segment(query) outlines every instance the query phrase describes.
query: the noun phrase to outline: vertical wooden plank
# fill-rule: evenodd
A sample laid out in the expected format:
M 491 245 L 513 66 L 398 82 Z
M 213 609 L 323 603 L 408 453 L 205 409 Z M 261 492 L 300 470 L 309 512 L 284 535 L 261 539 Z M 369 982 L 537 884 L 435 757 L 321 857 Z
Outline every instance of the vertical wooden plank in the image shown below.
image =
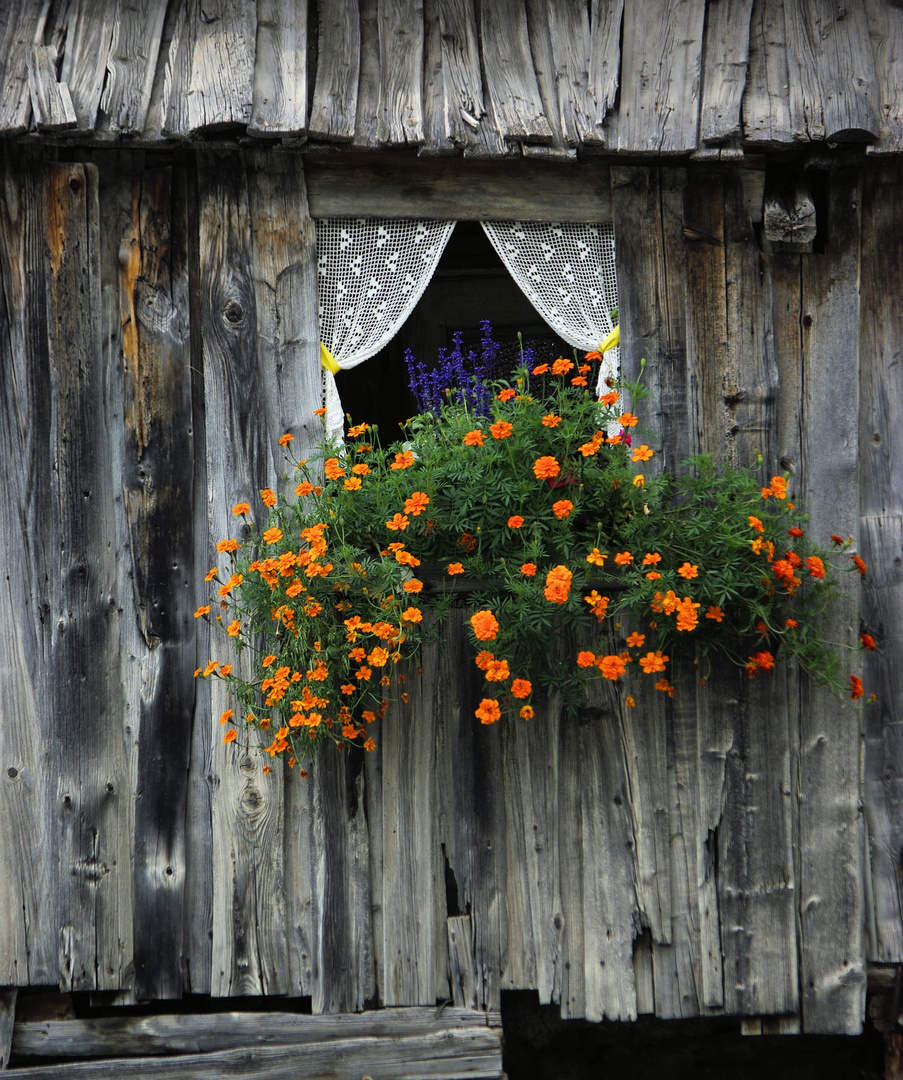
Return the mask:
M 662 153 L 680 153 L 697 148 L 702 50 L 705 3 L 700 0 L 655 0 L 642 6 L 630 4 L 625 7 L 621 67 L 620 103 L 609 143 L 621 151 Z
M 418 145 L 423 142 L 422 89 L 423 73 L 422 68 L 424 35 L 423 0 L 380 0 L 378 10 L 379 46 L 380 51 L 379 118 L 376 137 L 385 145 Z
M 63 9 L 66 17 L 65 40 L 60 81 L 68 86 L 80 131 L 93 132 L 97 118 L 115 26 L 119 19 L 120 0 L 105 0 L 101 6 L 91 0 L 76 0 L 73 4 Z
M 449 143 L 448 149 L 464 146 L 475 140 L 475 134 L 485 114 L 476 21 L 473 0 L 425 0 L 424 7 L 427 35 L 427 78 L 432 78 L 428 60 L 434 48 L 439 50 L 435 66 L 440 73 L 434 105 L 430 96 L 425 97 L 424 105 L 427 145 L 442 148 L 443 143 Z M 434 110 L 437 117 L 433 120 L 429 119 Z
M 338 142 L 347 142 L 354 138 L 361 51 L 361 28 L 357 0 L 318 0 L 318 47 L 316 76 L 308 130 L 309 137 Z
M 764 147 L 775 147 L 792 142 L 789 91 L 788 57 L 785 43 L 784 0 L 754 0 L 751 18 L 749 72 L 742 108 L 744 137 L 747 142 Z
M 542 0 L 526 0 L 526 7 L 532 63 L 546 119 L 553 134 L 551 145 L 541 147 L 535 146 L 523 147 L 524 156 L 540 155 L 546 158 L 568 158 L 575 153 L 568 145 L 559 102 L 560 94 L 564 94 L 567 100 L 568 88 L 564 83 L 560 85 L 556 77 L 557 71 L 556 57 L 553 51 L 553 39 L 550 23 L 552 12 Z M 584 68 L 584 83 L 587 76 L 585 63 Z M 583 46 L 588 50 L 588 39 Z M 579 94 L 579 86 L 574 90 Z
M 582 0 L 559 0 L 549 5 L 547 17 L 551 40 L 560 122 L 566 142 L 574 147 L 584 144 L 600 144 L 604 141 L 597 123 L 596 106 L 592 95 L 591 54 L 592 38 L 587 4 Z
M 63 989 L 119 989 L 131 960 L 132 916 L 126 768 L 122 737 L 123 719 L 119 680 L 119 627 L 117 614 L 113 485 L 109 472 L 111 432 L 106 380 L 101 361 L 97 173 L 93 166 L 51 165 L 45 171 L 48 270 L 47 293 L 52 399 L 50 448 L 52 464 L 50 530 L 60 558 L 48 584 L 49 619 L 52 623 L 48 657 L 48 714 L 53 726 L 52 759 L 58 780 L 57 822 L 60 866 L 59 979 Z
M 189 332 L 186 200 L 183 173 L 166 168 L 137 174 L 131 184 L 130 218 L 121 238 L 119 273 L 120 346 L 124 377 L 124 435 L 122 485 L 128 531 L 127 577 L 134 595 L 128 610 L 135 623 L 127 654 L 135 684 L 128 702 L 134 709 L 138 745 L 135 818 L 135 996 L 140 1000 L 182 995 L 183 906 L 186 875 L 185 816 L 193 709 L 196 623 L 192 616 L 197 585 L 192 516 L 184 511 L 194 500 L 194 467 Z
M 166 4 L 145 4 L 137 0 L 119 0 L 116 17 L 112 24 L 112 36 L 97 119 L 97 136 L 136 135 L 145 129 L 166 14 Z
M 249 124 L 252 109 L 257 17 L 256 0 L 206 0 L 198 10 L 187 102 L 188 132 L 192 135 Z
M 581 735 L 571 717 L 559 726 L 560 737 L 558 802 L 560 885 L 561 905 L 564 922 L 562 944 L 562 964 L 560 1006 L 562 1019 L 583 1019 L 586 1015 L 586 991 L 584 957 L 584 906 L 583 803 L 580 786 Z
M 381 47 L 379 27 L 379 0 L 359 0 L 360 36 L 360 66 L 357 89 L 357 103 L 352 144 L 356 149 L 377 149 L 380 144 L 379 132 L 381 113 L 381 66 L 380 59 Z
M 899 153 L 903 147 L 903 9 L 880 0 L 864 0 L 873 53 L 876 77 L 878 110 L 881 133 L 880 139 L 869 148 L 871 153 Z
M 600 127 L 616 104 L 619 87 L 621 54 L 621 34 L 624 0 L 592 0 L 590 12 L 591 30 L 590 81 L 596 108 L 595 123 Z
M 77 122 L 67 84 L 56 81 L 56 49 L 52 46 L 36 46 L 28 50 L 27 60 L 28 82 L 35 125 L 41 132 L 56 132 L 76 127 Z
M 903 846 L 903 693 L 901 664 L 893 662 L 903 648 L 903 504 L 903 449 L 899 420 L 903 412 L 903 388 L 895 372 L 903 346 L 903 315 L 894 301 L 896 281 L 903 280 L 903 250 L 898 242 L 903 214 L 900 165 L 888 163 L 866 175 L 863 201 L 862 266 L 860 321 L 860 414 L 859 418 L 861 551 L 868 568 L 863 589 L 861 619 L 864 630 L 876 638 L 877 651 L 863 653 L 863 681 L 878 702 L 866 711 L 865 792 L 874 909 L 868 922 L 876 927 L 869 949 L 869 959 L 881 962 L 903 961 L 903 901 L 900 862 Z
M 187 92 L 191 75 L 198 0 L 185 0 L 184 4 L 169 8 L 164 26 L 158 69 L 152 90 L 145 138 L 168 137 L 186 139 L 189 133 L 188 100 Z
M 686 257 L 682 234 L 683 197 L 686 173 L 682 170 L 659 171 L 648 167 L 617 167 L 612 169 L 612 208 L 616 242 L 619 254 L 619 301 L 622 369 L 628 379 L 638 378 L 641 358 L 649 359 L 643 378 L 650 395 L 643 404 L 644 420 L 652 429 L 665 433 L 660 453 L 649 463 L 670 472 L 694 450 L 693 439 L 692 401 L 689 393 L 686 351 Z
M 39 706 L 35 688 L 46 683 L 45 658 L 50 636 L 48 595 L 45 583 L 56 561 L 46 530 L 33 528 L 35 520 L 49 524 L 51 399 L 44 276 L 45 213 L 42 171 L 28 156 L 9 149 L 3 154 L 0 193 L 0 283 L 4 300 L 0 312 L 0 474 L 10 497 L 0 502 L 0 541 L 7 570 L 3 580 L 3 598 L 9 610 L 19 613 L 0 638 L 0 706 L 4 719 L 0 727 L 0 812 L 6 827 L 0 830 L 0 985 L 54 984 L 57 978 L 58 921 L 57 912 L 59 879 L 54 842 L 56 784 L 45 749 L 53 735 L 46 708 Z
M 524 0 L 513 0 L 505 5 L 485 4 L 480 5 L 480 36 L 485 84 L 489 108 L 496 129 L 503 139 L 543 144 L 552 142 L 553 134 L 545 115 L 532 61 Z
M 14 1026 L 17 991 L 14 987 L 0 990 L 0 1070 L 4 1070 L 8 1066 Z
M 708 5 L 703 58 L 704 75 L 700 111 L 700 140 L 715 145 L 723 144 L 741 133 L 741 103 L 747 80 L 750 39 L 750 28 L 753 0 L 722 0 L 718 3 Z
M 308 5 L 306 0 L 257 0 L 257 31 L 253 86 L 252 112 L 248 126 L 249 133 L 269 137 L 300 135 L 307 130 L 307 97 Z
M 258 350 L 247 181 L 241 159 L 228 166 L 212 156 L 199 159 L 199 238 L 206 428 L 208 551 L 236 530 L 230 507 L 243 500 L 259 511 L 259 490 L 276 483 L 270 456 L 271 439 L 279 436 L 267 430 L 270 373 L 262 369 Z M 211 766 L 211 803 L 213 840 L 212 991 L 213 995 L 283 993 L 286 983 L 284 911 L 281 901 L 283 826 L 281 788 L 263 776 L 249 753 L 236 743 L 225 747 L 216 718 L 232 704 L 224 688 L 217 682 L 210 684 L 210 714 L 206 720 L 208 736 L 213 742 Z M 211 647 L 217 658 L 224 661 L 229 647 L 219 640 Z
M 804 686 L 800 727 L 800 888 L 803 1031 L 858 1033 L 863 1023 L 865 983 L 863 944 L 862 851 L 860 793 L 860 716 L 825 691 Z M 828 232 L 825 252 L 802 257 L 802 317 L 803 397 L 802 493 L 809 512 L 809 534 L 822 543 L 832 533 L 856 537 L 859 517 L 858 468 L 858 384 L 848 373 L 857 370 L 860 352 L 858 338 L 861 173 L 841 169 L 828 177 Z M 841 597 L 826 631 L 829 640 L 853 645 L 858 627 L 859 579 L 854 573 L 841 582 Z M 844 386 L 842 408 L 838 408 L 836 387 Z
M 0 0 L 0 76 L 4 90 L 0 98 L 0 137 L 7 138 L 19 135 L 27 131 L 31 113 L 31 105 L 28 84 L 27 61 L 29 50 L 43 42 L 43 31 L 49 3 L 22 6 L 19 0 Z

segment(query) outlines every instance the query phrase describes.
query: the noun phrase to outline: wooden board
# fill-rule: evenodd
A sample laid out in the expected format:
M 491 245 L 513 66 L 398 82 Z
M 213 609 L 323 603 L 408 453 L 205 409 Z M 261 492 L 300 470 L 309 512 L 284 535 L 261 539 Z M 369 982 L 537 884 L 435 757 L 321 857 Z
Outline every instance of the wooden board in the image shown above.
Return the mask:
M 424 5 L 428 19 L 437 23 L 441 61 L 442 87 L 441 97 L 442 137 L 458 148 L 465 147 L 476 142 L 476 132 L 482 129 L 486 112 L 481 71 L 476 17 L 472 0 L 440 0 Z
M 28 84 L 34 118 L 39 131 L 56 132 L 76 127 L 77 121 L 67 83 L 59 83 L 56 78 L 56 49 L 52 46 L 36 46 L 28 49 L 27 58 Z
M 596 108 L 595 121 L 598 128 L 602 125 L 615 105 L 618 91 L 621 54 L 621 34 L 624 0 L 593 0 L 591 7 L 590 81 Z
M 3 0 L 0 4 L 0 70 L 4 91 L 0 100 L 0 136 L 6 138 L 22 134 L 27 130 L 31 115 L 31 103 L 28 83 L 27 58 L 32 48 L 43 44 L 43 35 L 47 12 L 46 6 L 35 4 L 22 5 L 18 0 Z
M 524 0 L 511 0 L 504 5 L 484 4 L 480 6 L 480 37 L 487 104 L 497 132 L 503 140 L 522 140 L 527 143 L 552 143 L 553 134 L 545 115 L 532 61 Z
M 789 96 L 789 79 L 788 58 L 785 46 L 785 17 L 783 0 L 754 0 L 751 18 L 748 80 L 742 103 L 743 133 L 746 142 L 765 148 L 775 147 L 792 142 Z
M 877 109 L 881 132 L 881 138 L 868 149 L 874 153 L 899 153 L 903 146 L 903 8 L 877 0 L 864 0 L 874 58 L 877 93 Z
M 302 0 L 257 0 L 257 30 L 253 85 L 252 113 L 248 125 L 249 133 L 265 137 L 304 135 L 307 125 L 308 88 L 308 4 Z
M 704 78 L 701 99 L 699 141 L 720 146 L 741 133 L 741 104 L 746 86 L 749 62 L 750 28 L 753 0 L 722 0 L 722 2 L 708 6 L 703 59 Z
M 59 25 L 59 32 L 65 31 L 65 48 L 62 53 L 61 82 L 67 85 L 80 131 L 90 132 L 94 130 L 106 75 L 107 63 L 110 56 L 115 23 L 119 20 L 118 0 L 105 0 L 102 6 L 105 10 L 102 18 L 97 4 L 91 0 L 77 0 L 63 9 L 66 22 Z
M 119 0 L 112 26 L 112 35 L 97 120 L 96 132 L 98 136 L 137 135 L 145 129 L 163 32 L 166 4 L 145 4 L 138 0 Z
M 194 135 L 247 125 L 252 116 L 256 31 L 256 0 L 205 0 L 197 10 L 192 58 L 187 89 L 187 126 L 189 134 Z
M 424 25 L 423 20 L 423 0 L 380 0 L 378 7 L 379 73 L 379 95 L 377 137 L 380 143 L 395 145 L 418 145 L 423 142 L 422 89 L 422 68 Z
M 308 131 L 310 137 L 338 142 L 349 142 L 354 137 L 361 50 L 360 21 L 357 0 L 318 0 L 318 58 Z

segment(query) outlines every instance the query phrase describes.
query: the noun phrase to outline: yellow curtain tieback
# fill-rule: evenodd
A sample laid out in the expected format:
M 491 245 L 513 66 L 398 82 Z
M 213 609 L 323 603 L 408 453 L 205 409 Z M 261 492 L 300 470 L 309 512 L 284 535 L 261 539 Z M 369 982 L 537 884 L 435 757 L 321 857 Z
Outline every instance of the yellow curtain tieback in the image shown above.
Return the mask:
M 328 348 L 321 342 L 320 345 L 320 360 L 322 367 L 334 375 L 340 372 L 341 368 Z

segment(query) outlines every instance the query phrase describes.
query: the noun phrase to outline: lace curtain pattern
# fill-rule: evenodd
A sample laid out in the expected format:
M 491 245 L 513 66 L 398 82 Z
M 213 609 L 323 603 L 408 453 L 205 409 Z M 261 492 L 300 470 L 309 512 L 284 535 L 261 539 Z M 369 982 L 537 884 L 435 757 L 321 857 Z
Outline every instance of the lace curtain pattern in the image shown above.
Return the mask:
M 350 369 L 375 355 L 395 336 L 421 297 L 432 276 L 456 222 L 409 220 L 335 219 L 317 222 L 317 266 L 320 339 L 341 369 Z M 344 414 L 332 373 L 324 371 L 327 433 L 341 438 Z
M 611 224 L 504 222 L 482 222 L 483 228 L 500 258 L 518 285 L 542 317 L 560 337 L 582 352 L 595 350 L 613 328 L 610 312 L 618 305 L 613 228 Z M 619 369 L 619 349 L 613 349 L 606 354 L 600 373 L 600 385 L 606 375 L 616 375 Z

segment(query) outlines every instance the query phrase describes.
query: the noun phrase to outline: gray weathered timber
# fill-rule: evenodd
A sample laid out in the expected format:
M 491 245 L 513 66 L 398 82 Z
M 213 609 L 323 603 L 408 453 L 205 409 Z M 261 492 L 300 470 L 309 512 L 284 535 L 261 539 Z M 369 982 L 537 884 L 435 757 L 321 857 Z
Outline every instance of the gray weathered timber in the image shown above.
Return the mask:
M 504 5 L 484 4 L 480 6 L 480 31 L 485 85 L 489 114 L 493 117 L 496 129 L 503 140 L 521 140 L 527 143 L 552 143 L 553 133 L 545 114 L 532 61 L 524 0 L 512 0 Z
M 753 0 L 721 0 L 708 6 L 703 59 L 704 78 L 701 99 L 699 141 L 720 146 L 741 133 L 741 104 L 746 85 L 749 59 L 750 28 Z
M 145 128 L 163 32 L 166 4 L 145 4 L 139 0 L 119 0 L 112 26 L 112 38 L 106 63 L 106 71 L 97 120 L 97 135 L 139 135 Z
M 624 0 L 593 0 L 591 10 L 590 81 L 596 109 L 595 121 L 598 128 L 602 125 L 613 108 L 617 98 L 621 52 L 620 40 Z M 599 137 L 605 139 L 604 132 Z
M 361 26 L 357 0 L 318 0 L 318 60 L 308 130 L 309 137 L 338 142 L 350 142 L 354 136 L 361 52 Z
M 31 49 L 43 43 L 43 33 L 49 3 L 22 5 L 21 0 L 1 0 L 0 5 L 0 75 L 4 89 L 0 99 L 0 136 L 7 137 L 23 134 L 27 129 L 31 115 L 31 105 L 28 82 L 27 59 Z
M 13 1032 L 12 1051 L 18 1059 L 116 1057 L 147 1057 L 181 1054 L 198 1054 L 258 1046 L 299 1046 L 349 1039 L 426 1036 L 435 1033 L 458 1033 L 477 1028 L 499 1028 L 500 1016 L 456 1007 L 443 1009 L 441 1013 L 433 1008 L 383 1009 L 361 1013 L 320 1016 L 275 1012 L 230 1012 L 209 1014 L 153 1015 L 142 1017 L 105 1017 L 82 1020 L 55 1020 L 19 1022 Z
M 350 146 L 364 151 L 378 149 L 380 145 L 379 131 L 381 118 L 381 67 L 380 63 L 379 0 L 359 0 L 360 26 L 360 67 L 357 90 L 357 107 L 355 117 L 354 136 Z
M 379 73 L 379 95 L 377 137 L 381 143 L 396 145 L 420 145 L 423 141 L 422 89 L 423 27 L 423 0 L 380 0 L 378 7 Z
M 475 133 L 482 128 L 486 109 L 484 101 L 476 18 L 472 0 L 431 0 L 424 6 L 427 17 L 431 19 L 430 11 L 436 11 L 441 46 L 442 100 L 442 136 L 457 147 L 465 147 L 476 141 Z
M 46 646 L 47 716 L 57 731 L 66 731 L 68 737 L 49 758 L 57 784 L 53 814 L 59 864 L 59 981 L 62 989 L 114 989 L 123 985 L 131 959 L 132 919 L 128 817 L 128 780 L 123 743 L 123 712 L 117 684 L 119 637 L 113 491 L 107 471 L 110 458 L 111 414 L 102 364 L 98 243 L 97 171 L 93 166 L 52 165 L 45 168 L 47 231 L 47 308 L 51 390 L 50 458 L 52 465 L 49 529 L 59 559 L 46 587 L 52 629 Z
M 790 143 L 793 139 L 788 89 L 789 81 L 788 60 L 785 48 L 785 20 L 783 0 L 754 0 L 751 18 L 749 72 L 742 107 L 744 140 L 757 147 L 768 147 Z
M 17 992 L 15 988 L 0 990 L 0 1070 L 5 1070 L 9 1062 L 12 1039 L 14 1028 L 15 1011 Z
M 862 813 L 860 803 L 860 716 L 826 691 L 804 686 L 800 719 L 800 810 L 799 814 L 800 964 L 803 1028 L 807 1032 L 858 1032 L 862 1025 L 865 989 L 862 876 Z M 802 256 L 801 323 L 803 387 L 802 493 L 810 514 L 809 533 L 823 544 L 831 533 L 857 537 L 859 512 L 858 477 L 858 385 L 846 375 L 857 367 L 859 355 L 858 335 L 861 180 L 855 171 L 839 170 L 828 177 L 828 211 L 834 223 L 824 253 Z M 841 596 L 825 631 L 829 640 L 854 645 L 858 621 L 859 578 L 853 573 L 840 584 Z M 838 411 L 835 387 L 842 386 L 846 408 Z M 841 660 L 841 673 L 849 671 L 849 661 Z
M 26 57 L 29 89 L 34 119 L 38 129 L 50 132 L 75 128 L 77 121 L 68 86 L 56 80 L 56 49 L 52 46 L 36 46 L 29 49 Z
M 667 154 L 685 152 L 696 147 L 698 135 L 703 32 L 705 5 L 701 0 L 655 0 L 642 5 L 625 5 L 621 65 L 620 105 L 616 119 L 612 119 L 612 132 L 607 144 L 621 151 Z
M 252 278 L 248 186 L 244 168 L 226 168 L 213 156 L 198 161 L 200 272 L 205 285 L 201 299 L 206 425 L 208 548 L 242 530 L 229 509 L 240 500 L 251 503 L 255 517 L 263 514 L 259 491 L 275 484 L 267 425 L 268 383 L 276 374 L 262 369 L 257 351 L 257 321 L 254 283 Z M 210 716 L 200 712 L 198 722 L 212 740 L 213 928 L 211 990 L 215 995 L 277 993 L 285 991 L 286 975 L 282 853 L 283 822 L 281 786 L 275 776 L 265 777 L 252 754 L 238 743 L 224 747 L 217 717 L 232 707 L 231 697 L 215 676 L 210 687 Z M 218 638 L 211 646 L 211 657 L 226 663 L 232 651 Z M 219 554 L 220 580 L 226 581 L 231 573 L 229 554 Z
M 477 994 L 478 976 L 474 966 L 472 925 L 470 916 L 450 916 L 447 921 L 449 970 L 454 1006 L 476 1010 L 480 1007 Z
M 248 126 L 249 133 L 267 137 L 301 135 L 306 131 L 307 113 L 308 39 L 307 35 L 308 5 L 305 0 L 257 0 L 257 30 L 253 85 L 252 111 Z
M 161 135 L 186 140 L 190 135 L 189 94 L 196 32 L 199 19 L 199 0 L 187 0 L 184 4 L 176 8 L 168 49 L 161 51 L 163 74 L 162 82 L 159 86 L 159 129 L 157 127 L 157 110 L 152 106 L 149 112 L 148 127 L 155 133 L 158 129 Z M 152 91 L 152 103 L 156 97 Z M 154 91 L 159 84 L 155 81 Z
M 562 1019 L 586 1017 L 586 981 L 584 967 L 584 919 L 583 798 L 573 778 L 579 776 L 581 753 L 581 732 L 572 719 L 560 725 L 558 820 L 559 877 L 563 928 L 560 1003 Z
M 134 687 L 129 699 L 137 740 L 135 848 L 135 995 L 138 999 L 179 997 L 182 989 L 183 913 L 185 877 L 185 800 L 194 700 L 195 622 L 191 615 L 195 600 L 193 519 L 185 510 L 194 497 L 193 434 L 188 328 L 187 210 L 184 173 L 162 168 L 137 174 L 133 180 L 127 226 L 119 237 L 118 320 L 124 384 L 122 487 L 128 528 L 128 576 L 134 598 L 132 635 L 127 654 Z
M 788 84 L 793 138 L 834 142 L 871 142 L 879 135 L 879 127 L 875 104 L 876 76 L 867 18 L 861 3 L 840 10 L 829 0 L 795 0 L 784 5 L 785 28 L 788 68 L 793 74 Z
M 587 7 L 585 3 L 568 0 L 560 0 L 548 6 L 548 21 L 555 67 L 554 74 L 557 85 L 560 121 L 566 140 L 570 145 L 599 144 L 604 141 L 597 122 L 591 75 L 591 54 L 592 38 Z
M 447 135 L 449 114 L 446 104 L 446 85 L 443 68 L 444 63 L 439 0 L 424 0 L 424 42 L 422 103 L 423 115 L 424 141 L 417 153 L 427 155 L 450 154 L 457 152 Z
M 93 0 L 77 0 L 60 10 L 60 14 L 65 13 L 66 23 L 58 27 L 60 32 L 65 31 L 66 47 L 62 54 L 62 65 L 60 81 L 68 86 L 80 131 L 90 132 L 94 130 L 109 57 L 114 25 L 118 19 L 118 0 L 108 0 L 100 6 Z
M 412 162 L 398 163 L 371 155 L 343 158 L 307 157 L 305 167 L 311 216 L 316 219 L 349 217 L 422 218 L 441 220 L 611 221 L 611 198 L 608 168 L 592 162 L 571 164 L 547 163 L 534 168 L 521 161 L 501 166 L 491 163 L 425 158 Z
M 817 233 L 817 217 L 810 184 L 804 176 L 793 182 L 767 182 L 764 195 L 763 226 L 765 239 L 773 243 L 810 244 L 814 241 Z
M 870 152 L 883 153 L 899 153 L 903 147 L 903 8 L 877 0 L 864 0 L 874 58 L 877 93 L 876 99 L 878 116 L 881 127 L 881 138 L 869 148 Z
M 253 97 L 256 27 L 256 0 L 204 0 L 203 6 L 199 7 L 194 35 L 190 78 L 187 87 L 187 124 L 189 134 L 193 135 L 247 125 L 251 117 Z
M 546 118 L 552 132 L 552 144 L 542 146 L 521 144 L 522 153 L 526 157 L 569 160 L 576 153 L 567 143 L 559 105 L 559 88 L 547 5 L 539 0 L 526 0 L 530 44 L 533 67 Z M 567 94 L 567 87 L 562 85 L 560 89 Z
M 8 1070 L 8 1077 L 47 1080 L 70 1077 L 103 1080 L 115 1077 L 154 1078 L 158 1080 L 218 1080 L 223 1077 L 239 1077 L 243 1080 L 318 1080 L 325 1076 L 339 1080 L 359 1080 L 365 1072 L 374 1080 L 501 1080 L 501 1030 L 481 1023 L 459 1029 L 433 1031 L 418 1035 L 346 1038 L 297 1046 L 259 1046 L 177 1057 L 120 1058 L 102 1062 L 82 1062 Z
M 894 374 L 903 332 L 902 314 L 894 300 L 897 281 L 903 280 L 903 251 L 898 240 L 902 208 L 898 168 L 887 165 L 866 176 L 863 197 L 862 270 L 860 304 L 860 545 L 868 570 L 862 586 L 861 628 L 876 640 L 877 651 L 862 653 L 862 677 L 868 691 L 877 694 L 877 702 L 865 711 L 865 792 L 873 902 L 872 931 L 869 942 L 869 959 L 884 962 L 903 961 L 903 901 L 899 869 L 903 840 L 903 738 L 901 667 L 895 661 L 903 634 L 903 579 L 900 556 L 903 545 L 903 457 L 900 452 L 900 418 L 903 414 L 902 383 Z

